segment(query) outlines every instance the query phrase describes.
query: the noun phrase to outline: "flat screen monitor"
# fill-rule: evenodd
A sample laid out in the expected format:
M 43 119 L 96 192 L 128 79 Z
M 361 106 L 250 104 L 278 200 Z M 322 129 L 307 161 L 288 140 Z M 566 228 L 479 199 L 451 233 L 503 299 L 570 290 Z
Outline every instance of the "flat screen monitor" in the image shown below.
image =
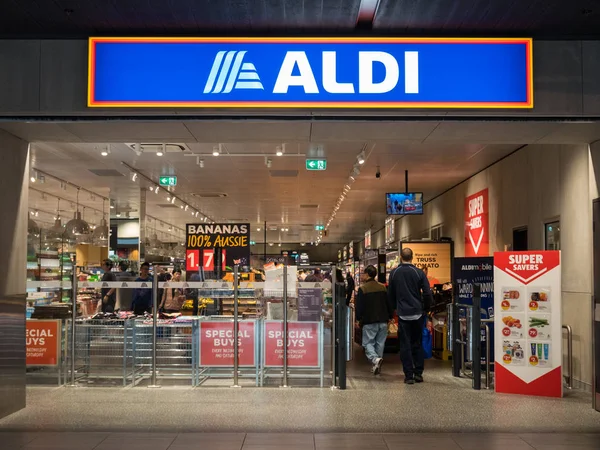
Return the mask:
M 386 209 L 387 215 L 419 215 L 423 214 L 423 192 L 413 192 L 411 193 L 386 193 Z

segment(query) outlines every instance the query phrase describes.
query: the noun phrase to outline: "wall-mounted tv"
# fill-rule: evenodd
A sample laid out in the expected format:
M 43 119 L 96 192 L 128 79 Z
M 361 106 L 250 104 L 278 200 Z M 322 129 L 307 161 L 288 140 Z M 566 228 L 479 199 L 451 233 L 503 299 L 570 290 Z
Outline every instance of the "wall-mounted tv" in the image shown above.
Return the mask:
M 423 192 L 413 192 L 411 193 L 386 193 L 386 211 L 387 215 L 419 215 L 423 214 Z

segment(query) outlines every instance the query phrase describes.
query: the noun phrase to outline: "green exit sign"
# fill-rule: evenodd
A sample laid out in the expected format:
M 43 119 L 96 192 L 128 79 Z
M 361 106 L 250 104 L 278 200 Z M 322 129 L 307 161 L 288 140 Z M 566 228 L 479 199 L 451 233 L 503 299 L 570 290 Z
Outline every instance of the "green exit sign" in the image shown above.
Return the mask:
M 326 170 L 327 166 L 327 160 L 325 159 L 306 159 L 306 170 L 313 171 L 321 171 Z
M 316 231 L 323 231 L 324 229 L 324 225 L 316 225 L 315 228 Z
M 164 176 L 160 177 L 159 182 L 160 186 L 164 186 L 167 187 L 172 186 L 176 186 L 177 184 L 177 177 L 175 176 Z

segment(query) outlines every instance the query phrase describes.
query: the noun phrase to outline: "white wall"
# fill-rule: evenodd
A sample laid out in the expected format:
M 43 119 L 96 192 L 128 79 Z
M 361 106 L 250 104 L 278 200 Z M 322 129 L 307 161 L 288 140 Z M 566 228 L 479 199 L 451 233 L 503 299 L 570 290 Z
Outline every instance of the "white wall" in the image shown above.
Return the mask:
M 136 220 L 126 221 L 118 221 L 118 229 L 117 234 L 118 238 L 139 238 L 140 227 L 139 222 L 136 218 Z
M 595 173 L 600 174 L 600 145 L 592 145 L 592 156 L 588 145 L 529 145 L 471 178 L 445 194 L 425 205 L 423 216 L 405 216 L 396 222 L 396 235 L 398 239 L 415 238 L 427 235 L 430 229 L 442 225 L 442 236 L 451 237 L 455 242 L 455 256 L 464 256 L 464 197 L 486 188 L 489 190 L 490 251 L 502 251 L 505 245 L 511 245 L 513 228 L 528 226 L 529 249 L 544 249 L 544 224 L 559 217 L 561 225 L 563 322 L 572 326 L 574 335 L 574 378 L 586 384 L 591 384 L 591 320 L 592 280 L 592 226 L 591 201 L 598 196 L 598 191 L 590 164 L 591 157 L 596 156 L 597 166 Z

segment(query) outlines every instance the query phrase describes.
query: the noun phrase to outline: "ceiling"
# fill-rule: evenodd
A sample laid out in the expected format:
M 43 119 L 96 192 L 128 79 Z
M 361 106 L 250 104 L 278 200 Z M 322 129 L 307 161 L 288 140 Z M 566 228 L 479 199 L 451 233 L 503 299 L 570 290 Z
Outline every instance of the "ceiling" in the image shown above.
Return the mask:
M 362 32 L 366 29 L 373 33 L 391 33 L 395 35 L 464 35 L 509 36 L 516 35 L 552 38 L 600 37 L 600 6 L 596 0 L 456 0 L 381 0 L 375 14 L 359 15 L 359 11 L 373 7 L 378 2 L 371 0 L 225 0 L 217 2 L 209 0 L 106 0 L 101 2 L 89 0 L 3 0 L 0 18 L 0 37 L 87 37 L 91 35 L 205 35 L 209 34 L 246 35 L 278 32 L 284 34 L 296 33 L 331 34 Z
M 73 216 L 77 189 L 68 185 L 64 191 L 57 177 L 95 193 L 80 191 L 80 204 L 86 206 L 85 219 L 98 224 L 104 207 L 108 211 L 108 203 L 103 204 L 102 197 L 111 198 L 116 208 L 110 212 L 138 216 L 141 191 L 147 197 L 147 214 L 156 219 L 149 224 L 149 230 L 166 233 L 172 225 L 181 230 L 178 237 L 173 230 L 174 239 L 181 237 L 184 224 L 198 222 L 192 211 L 216 221 L 242 221 L 252 223 L 251 240 L 263 242 L 264 222 L 277 229 L 268 232 L 267 242 L 312 242 L 318 237 L 314 225 L 326 224 L 362 149 L 367 156 L 323 243 L 346 243 L 352 240 L 362 240 L 367 229 L 380 230 L 385 220 L 384 193 L 404 190 L 404 171 L 409 170 L 409 191 L 423 191 L 427 201 L 523 146 L 532 143 L 587 143 L 600 139 L 600 124 L 589 123 L 509 122 L 297 122 L 199 121 L 184 122 L 0 123 L 1 128 L 32 142 L 32 167 L 48 175 L 43 184 L 36 182 L 30 194 L 30 209 L 38 212 L 37 220 L 51 224 L 57 208 L 57 196 L 64 198 L 61 202 L 62 217 Z M 159 157 L 153 150 L 138 154 L 124 143 L 177 143 L 182 147 Z M 167 190 L 160 189 L 158 195 L 150 190 L 162 175 L 177 175 L 179 184 L 170 192 L 178 197 L 174 208 L 167 200 Z M 326 172 L 307 172 L 304 166 L 307 156 L 326 157 L 328 165 Z M 276 145 L 285 144 L 285 156 L 275 156 Z M 220 142 L 222 150 L 220 157 L 212 156 L 213 147 Z M 111 171 L 113 176 L 98 176 L 99 171 Z M 140 174 L 133 182 L 130 167 Z M 110 147 L 110 154 L 102 157 L 101 152 Z M 197 163 L 198 158 L 205 160 L 203 169 Z M 266 164 L 267 157 L 273 160 L 269 169 Z M 379 166 L 382 178 L 375 176 Z

